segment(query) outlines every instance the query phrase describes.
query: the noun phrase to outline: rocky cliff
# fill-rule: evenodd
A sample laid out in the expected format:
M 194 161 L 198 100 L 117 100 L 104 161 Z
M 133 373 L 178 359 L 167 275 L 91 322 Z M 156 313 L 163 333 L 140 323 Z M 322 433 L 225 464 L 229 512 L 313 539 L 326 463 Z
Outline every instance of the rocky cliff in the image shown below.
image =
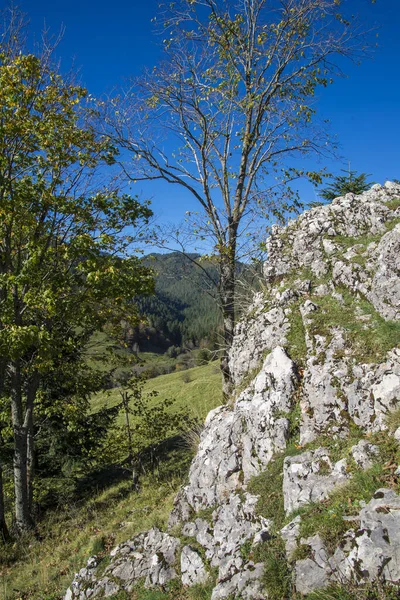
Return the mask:
M 209 585 L 212 600 L 304 597 L 314 590 L 360 587 L 390 591 L 400 580 L 400 350 L 400 186 L 389 182 L 357 196 L 351 194 L 306 212 L 284 228 L 276 228 L 268 242 L 268 261 L 264 267 L 263 291 L 256 294 L 245 318 L 238 324 L 230 357 L 237 391 L 231 405 L 218 408 L 208 415 L 187 482 L 175 500 L 168 531 L 151 530 L 114 548 L 108 560 L 99 561 L 93 556 L 75 578 L 64 600 L 107 597 L 128 597 L 139 586 L 159 586 L 173 598 L 180 595 L 172 590 Z

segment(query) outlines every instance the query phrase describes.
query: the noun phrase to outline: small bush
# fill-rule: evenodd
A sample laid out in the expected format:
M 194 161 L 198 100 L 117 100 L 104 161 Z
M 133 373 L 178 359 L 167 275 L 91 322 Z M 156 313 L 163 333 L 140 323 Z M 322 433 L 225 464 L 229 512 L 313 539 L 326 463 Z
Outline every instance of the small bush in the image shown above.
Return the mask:
M 178 346 L 173 346 L 173 345 L 169 347 L 165 353 L 169 358 L 175 358 L 180 354 L 181 350 Z
M 212 358 L 212 354 L 210 350 L 206 348 L 202 348 L 198 351 L 197 358 L 197 364 L 199 365 L 203 365 L 208 364 L 208 363 Z
M 201 434 L 204 428 L 203 424 L 199 422 L 194 423 L 193 427 L 188 430 L 183 432 L 181 436 L 186 447 L 194 454 L 196 453 L 199 445 L 200 441 Z
M 181 379 L 183 383 L 190 383 L 192 381 L 191 374 L 187 371 L 186 371 L 182 373 Z

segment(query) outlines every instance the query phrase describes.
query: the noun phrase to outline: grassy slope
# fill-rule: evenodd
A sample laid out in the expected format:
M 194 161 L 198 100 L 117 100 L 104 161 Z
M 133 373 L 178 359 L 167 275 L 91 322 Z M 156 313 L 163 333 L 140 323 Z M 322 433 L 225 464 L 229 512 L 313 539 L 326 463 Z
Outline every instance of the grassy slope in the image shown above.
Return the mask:
M 57 600 L 62 597 L 73 578 L 75 572 L 84 567 L 89 556 L 110 549 L 116 544 L 128 539 L 137 533 L 154 525 L 165 526 L 175 493 L 182 481 L 178 474 L 168 482 L 159 482 L 147 476 L 143 481 L 141 493 L 135 494 L 126 482 L 115 484 L 86 503 L 60 509 L 49 515 L 39 526 L 39 532 L 44 541 L 39 541 L 32 536 L 27 536 L 18 542 L 18 548 L 8 548 L 8 554 L 16 553 L 19 559 L 16 563 L 7 565 L 7 556 L 2 557 L 6 565 L 0 568 L 0 599 L 5 600 L 29 599 L 40 600 Z
M 193 416 L 204 419 L 208 411 L 222 403 L 221 384 L 221 376 L 218 363 L 214 362 L 206 365 L 157 377 L 146 382 L 143 389 L 144 393 L 154 391 L 158 392 L 158 396 L 153 400 L 156 402 L 167 398 L 176 400 L 173 407 L 177 409 L 187 407 Z M 93 400 L 93 409 L 97 410 L 106 404 L 110 406 L 119 401 L 119 393 L 117 389 L 106 392 L 102 392 L 96 395 Z M 184 382 L 189 379 L 188 383 Z
M 94 490 L 90 499 L 75 505 L 63 507 L 46 516 L 39 524 L 38 531 L 41 541 L 31 535 L 21 539 L 18 543 L 6 550 L 0 547 L 0 599 L 5 600 L 59 600 L 72 580 L 75 572 L 84 566 L 89 556 L 95 554 L 108 554 L 111 547 L 154 525 L 162 527 L 166 524 L 175 494 L 186 476 L 192 453 L 186 448 L 174 449 L 155 474 L 144 476 L 141 481 L 142 488 L 139 493 L 133 492 L 126 481 L 111 485 L 101 492 Z M 160 398 L 176 398 L 176 407 L 188 406 L 194 416 L 204 419 L 208 411 L 221 403 L 221 378 L 217 362 L 185 371 L 190 377 L 190 383 L 182 381 L 183 372 L 178 372 L 152 379 L 145 384 L 145 391 L 157 390 Z M 116 401 L 116 393 L 112 392 L 110 396 L 101 394 L 94 398 L 94 408 L 108 402 Z

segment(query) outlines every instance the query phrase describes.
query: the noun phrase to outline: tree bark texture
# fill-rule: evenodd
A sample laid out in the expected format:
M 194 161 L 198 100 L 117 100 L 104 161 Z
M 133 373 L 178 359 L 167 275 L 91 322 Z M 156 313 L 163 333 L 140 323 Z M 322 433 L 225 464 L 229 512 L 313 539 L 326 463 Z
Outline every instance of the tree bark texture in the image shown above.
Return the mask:
M 223 345 L 220 368 L 221 366 L 223 385 L 223 402 L 228 402 L 233 390 L 233 380 L 229 360 L 229 354 L 233 341 L 235 321 L 235 261 L 234 254 L 222 258 L 220 268 L 220 275 L 219 292 L 222 310 L 223 322 Z
M 0 465 L 0 542 L 6 542 L 9 538 L 9 533 L 6 521 L 5 514 L 4 494 L 3 485 L 3 476 L 1 464 Z
M 20 361 L 16 360 L 10 365 L 11 379 L 11 401 L 12 419 L 14 438 L 14 451 L 13 462 L 14 478 L 15 500 L 15 526 L 18 532 L 30 529 L 32 526 L 32 522 L 29 502 L 28 479 L 28 461 L 27 457 L 28 449 L 28 426 L 27 419 L 24 419 L 23 391 Z

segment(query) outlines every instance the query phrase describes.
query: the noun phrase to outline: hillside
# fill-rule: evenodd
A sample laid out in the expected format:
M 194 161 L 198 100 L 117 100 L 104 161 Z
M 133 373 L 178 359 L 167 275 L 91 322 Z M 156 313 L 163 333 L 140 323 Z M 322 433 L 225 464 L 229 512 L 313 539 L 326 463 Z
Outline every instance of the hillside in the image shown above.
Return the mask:
M 221 344 L 221 317 L 216 298 L 216 288 L 218 281 L 218 269 L 210 260 L 199 260 L 199 255 L 195 254 L 184 255 L 178 252 L 152 254 L 144 257 L 143 262 L 154 270 L 156 284 L 156 292 L 154 296 L 137 299 L 138 308 L 146 320 L 142 325 L 126 331 L 125 340 L 130 348 L 138 352 L 153 352 L 162 353 L 172 347 L 188 349 L 205 345 L 212 350 L 217 350 Z M 237 267 L 237 275 L 239 279 L 255 285 L 254 267 L 239 263 Z
M 65 589 L 88 556 L 94 554 L 106 558 L 111 546 L 152 526 L 166 527 L 173 500 L 180 485 L 184 482 L 193 453 L 193 439 L 189 437 L 177 439 L 175 443 L 165 443 L 160 454 L 155 470 L 146 470 L 141 477 L 139 492 L 132 489 L 129 473 L 118 465 L 98 474 L 97 479 L 92 479 L 81 487 L 79 500 L 70 500 L 66 494 L 63 503 L 49 511 L 40 519 L 36 531 L 19 538 L 15 544 L 0 547 L 0 599 L 5 600 L 57 600 L 63 597 Z M 183 373 L 177 372 L 151 379 L 145 383 L 144 394 L 157 392 L 158 396 L 153 399 L 154 404 L 166 398 L 175 398 L 174 410 L 187 406 L 192 416 L 203 422 L 209 410 L 219 405 L 221 401 L 221 377 L 217 362 L 184 371 L 189 380 L 186 384 L 182 379 Z M 116 391 L 112 391 L 110 395 L 98 395 L 93 401 L 93 410 L 112 404 L 117 400 Z
M 237 328 L 230 358 L 237 389 L 229 404 L 210 411 L 187 480 L 175 498 L 168 526 L 154 527 L 115 546 L 107 558 L 93 556 L 77 574 L 64 599 L 103 598 L 168 600 L 183 598 L 265 600 L 308 599 L 373 600 L 398 597 L 400 578 L 400 355 L 400 186 L 389 182 L 360 195 L 347 194 L 328 205 L 308 210 L 285 228 L 276 228 L 268 242 L 268 261 L 264 266 L 264 284 Z

